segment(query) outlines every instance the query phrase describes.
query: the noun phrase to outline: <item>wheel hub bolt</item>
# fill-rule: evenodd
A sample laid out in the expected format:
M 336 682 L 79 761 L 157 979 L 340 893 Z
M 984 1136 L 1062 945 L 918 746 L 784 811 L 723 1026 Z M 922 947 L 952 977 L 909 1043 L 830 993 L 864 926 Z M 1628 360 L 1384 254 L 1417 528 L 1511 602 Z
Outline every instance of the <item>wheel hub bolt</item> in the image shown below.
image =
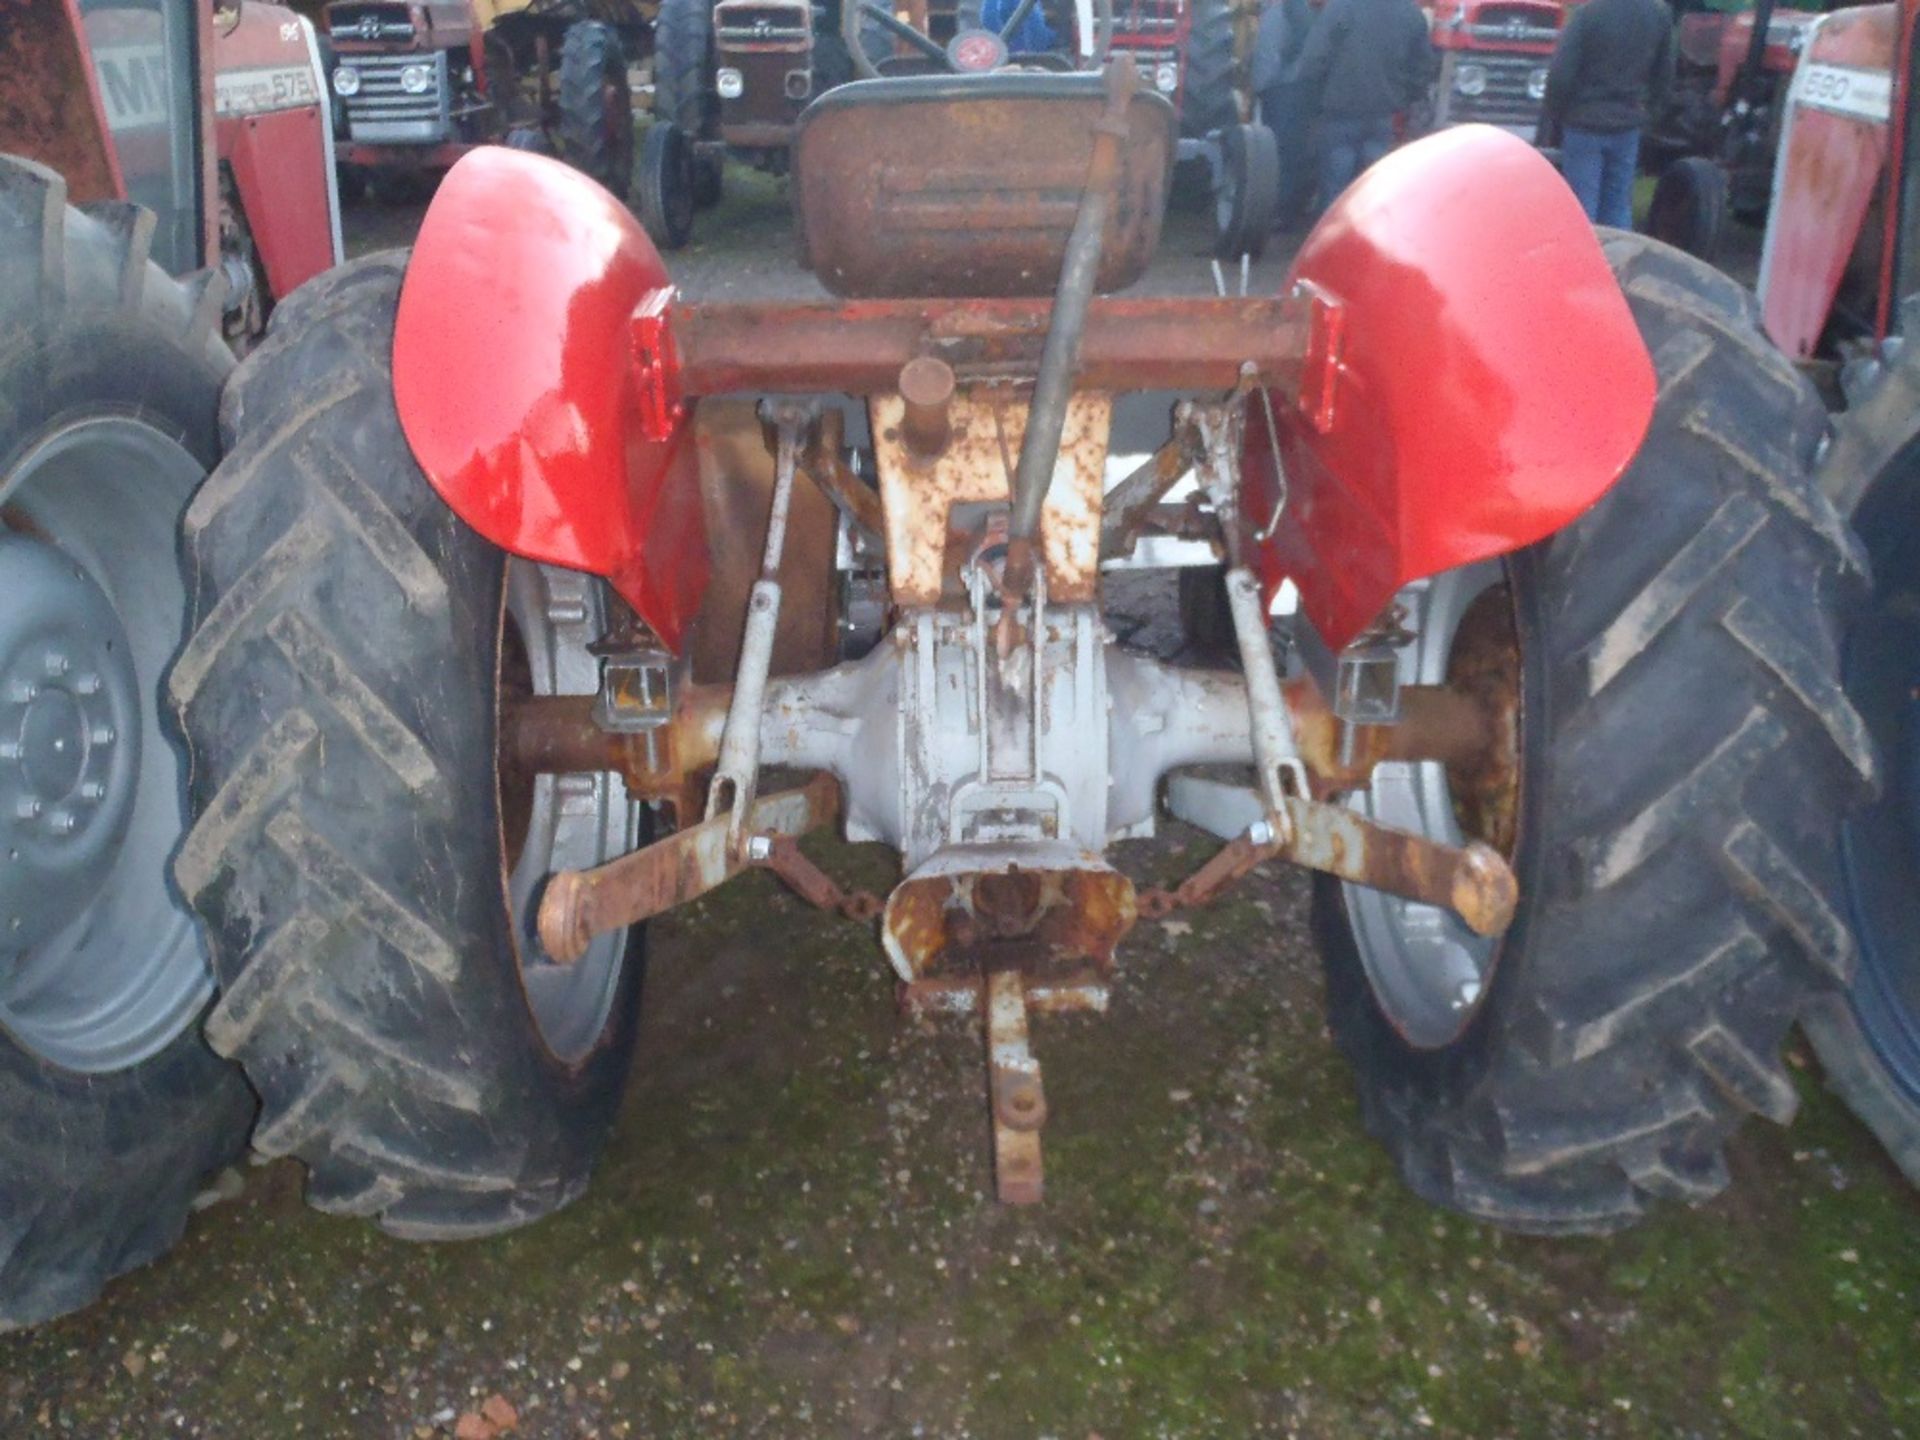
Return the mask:
M 29 797 L 19 801 L 16 807 L 16 815 L 21 819 L 33 819 L 39 816 L 43 808 L 40 799 Z
M 113 744 L 115 740 L 115 731 L 111 725 L 100 725 L 93 729 L 90 736 L 91 743 L 100 746 L 107 746 Z
M 81 799 L 90 802 L 97 802 L 104 796 L 105 790 L 103 785 L 97 781 L 87 781 L 81 785 L 78 792 Z
M 102 685 L 101 677 L 97 673 L 87 672 L 75 678 L 74 689 L 79 694 L 88 696 L 98 693 Z
M 17 704 L 25 704 L 33 700 L 38 693 L 38 686 L 31 681 L 23 680 L 15 680 L 10 685 L 8 691 L 9 700 Z
M 56 811 L 47 817 L 47 826 L 55 834 L 64 835 L 72 833 L 77 824 L 76 817 L 67 811 Z
M 50 678 L 56 678 L 67 673 L 70 668 L 70 663 L 65 655 L 57 651 L 48 651 L 44 657 L 44 667 L 46 675 Z

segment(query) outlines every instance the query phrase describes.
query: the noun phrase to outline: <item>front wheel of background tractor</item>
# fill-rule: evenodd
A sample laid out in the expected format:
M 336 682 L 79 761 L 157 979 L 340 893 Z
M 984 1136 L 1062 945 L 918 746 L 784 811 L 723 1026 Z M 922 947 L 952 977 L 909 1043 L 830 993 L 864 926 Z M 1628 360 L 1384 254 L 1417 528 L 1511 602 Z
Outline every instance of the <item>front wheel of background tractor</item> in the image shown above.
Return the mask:
M 147 258 L 154 216 L 124 203 L 68 208 L 64 183 L 48 169 L 0 157 L 0 504 L 0 1330 L 49 1318 L 88 1302 L 108 1279 L 158 1256 L 179 1237 L 201 1177 L 242 1151 L 254 1104 L 241 1075 L 204 1045 L 197 1026 L 214 988 L 193 918 L 166 886 L 166 861 L 183 828 L 183 765 L 158 709 L 161 673 L 185 631 L 186 603 L 174 536 L 188 497 L 218 456 L 218 394 L 233 361 L 220 339 L 219 286 L 178 284 Z
M 662 250 L 678 250 L 691 240 L 696 206 L 696 179 L 692 147 L 685 133 L 670 122 L 656 121 L 647 128 L 642 142 L 637 179 L 637 211 L 646 230 Z
M 1276 223 L 1280 183 L 1280 160 L 1276 137 L 1263 125 L 1234 124 L 1219 132 L 1220 162 L 1213 174 L 1213 253 L 1219 259 L 1236 259 L 1243 254 L 1258 260 Z
M 198 623 L 168 677 L 190 746 L 192 827 L 175 860 L 175 879 L 204 921 L 224 991 L 205 1028 L 215 1049 L 242 1062 L 262 1100 L 255 1149 L 305 1161 L 311 1202 L 323 1210 L 370 1217 L 401 1237 L 446 1238 L 500 1231 L 548 1213 L 580 1194 L 606 1135 L 630 1064 L 641 977 L 637 935 L 606 934 L 571 967 L 549 961 L 533 926 L 537 887 L 553 869 L 590 867 L 632 847 L 643 817 L 610 775 L 525 776 L 504 765 L 497 737 L 516 696 L 593 692 L 603 603 L 599 581 L 510 559 L 455 518 L 414 464 L 394 409 L 390 346 L 405 255 L 390 253 L 351 263 L 309 283 L 278 312 L 269 339 L 237 370 L 222 407 L 231 451 L 188 509 L 185 530 Z
M 634 114 L 625 54 L 616 30 L 600 21 L 580 21 L 568 27 L 563 37 L 559 67 L 559 152 L 564 159 L 625 202 L 631 187 L 634 163 Z
M 1721 167 L 1703 156 L 1685 156 L 1669 165 L 1658 177 L 1645 221 L 1645 233 L 1705 261 L 1714 262 L 1719 252 L 1727 208 L 1727 178 Z
M 1920 1186 L 1920 783 L 1920 489 L 1920 351 L 1909 341 L 1869 394 L 1839 419 L 1820 473 L 1825 492 L 1850 519 L 1869 553 L 1874 581 L 1873 597 L 1847 636 L 1846 681 L 1889 770 L 1880 798 L 1850 821 L 1842 854 L 1848 911 L 1861 947 L 1860 969 L 1848 994 L 1824 999 L 1803 1021 L 1832 1085 L 1882 1141 L 1909 1180 Z
M 1567 529 L 1510 559 L 1440 576 L 1417 590 L 1405 623 L 1418 634 L 1405 680 L 1462 685 L 1494 699 L 1518 729 L 1512 769 L 1453 776 L 1436 763 L 1385 765 L 1353 803 L 1382 822 L 1449 839 L 1482 837 L 1511 854 L 1523 898 L 1512 928 L 1498 943 L 1478 940 L 1443 913 L 1323 879 L 1315 889 L 1315 923 L 1327 962 L 1332 1029 L 1356 1071 L 1365 1119 L 1421 1195 L 1477 1217 L 1528 1232 L 1606 1231 L 1634 1221 L 1651 1197 L 1708 1198 L 1728 1182 L 1722 1144 L 1746 1114 L 1789 1120 L 1798 1096 L 1778 1052 L 1798 1017 L 1843 992 L 1855 968 L 1835 853 L 1841 818 L 1872 784 L 1875 763 L 1864 726 L 1839 689 L 1838 637 L 1865 578 L 1859 553 L 1809 475 L 1826 419 L 1812 388 L 1761 336 L 1751 295 L 1710 268 L 1640 236 L 1602 234 L 1659 376 L 1660 398 L 1640 454 L 1611 492 Z

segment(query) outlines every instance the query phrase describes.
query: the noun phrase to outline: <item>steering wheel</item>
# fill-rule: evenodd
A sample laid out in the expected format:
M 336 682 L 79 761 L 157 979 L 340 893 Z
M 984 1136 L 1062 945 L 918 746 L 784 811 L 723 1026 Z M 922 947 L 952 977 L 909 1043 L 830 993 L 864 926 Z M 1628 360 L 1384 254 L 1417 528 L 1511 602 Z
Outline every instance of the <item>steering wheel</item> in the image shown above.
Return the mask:
M 1019 32 L 1039 0 L 1021 0 L 999 30 L 961 30 L 950 46 L 942 46 L 928 34 L 898 17 L 890 7 L 875 0 L 843 0 L 841 7 L 841 34 L 858 73 L 870 79 L 884 76 L 862 43 L 863 21 L 872 20 L 888 34 L 908 44 L 948 73 L 980 73 L 1005 67 L 1012 58 L 1008 39 Z M 1045 69 L 1098 71 L 1104 67 L 1111 48 L 1115 25 L 1112 0 L 1091 0 L 1093 42 L 1091 51 L 1068 56 L 1020 56 L 1021 63 Z M 999 42 L 989 54 L 978 42 L 988 37 Z M 962 63 L 961 54 L 979 55 L 984 62 Z M 1084 17 L 1088 0 L 1076 0 L 1076 13 Z

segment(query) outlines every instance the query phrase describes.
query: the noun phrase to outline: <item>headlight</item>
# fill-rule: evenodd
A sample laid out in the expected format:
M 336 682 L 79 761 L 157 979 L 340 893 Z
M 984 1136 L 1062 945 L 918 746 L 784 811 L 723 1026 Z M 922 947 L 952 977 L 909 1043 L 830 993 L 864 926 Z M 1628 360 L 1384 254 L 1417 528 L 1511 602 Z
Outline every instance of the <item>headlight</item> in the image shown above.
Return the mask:
M 402 90 L 407 94 L 418 95 L 426 93 L 433 88 L 434 76 L 432 67 L 425 64 L 411 64 L 401 70 L 399 78 Z
M 332 77 L 332 88 L 339 97 L 347 98 L 356 95 L 360 88 L 361 78 L 357 70 L 346 67 L 335 68 Z
M 739 98 L 744 93 L 744 80 L 741 70 L 724 66 L 717 71 L 715 80 L 716 90 L 721 98 L 731 100 Z
M 1154 81 L 1156 89 L 1162 94 L 1171 94 L 1178 88 L 1179 76 L 1177 67 L 1171 63 L 1161 63 L 1154 72 Z
M 1488 75 L 1484 65 L 1470 63 L 1461 65 L 1456 69 L 1453 83 L 1455 91 L 1462 96 L 1477 97 L 1484 93 L 1487 87 Z
M 1543 100 L 1546 93 L 1548 77 L 1548 68 L 1543 66 L 1534 68 L 1529 74 L 1527 84 L 1527 93 L 1530 99 L 1537 101 Z

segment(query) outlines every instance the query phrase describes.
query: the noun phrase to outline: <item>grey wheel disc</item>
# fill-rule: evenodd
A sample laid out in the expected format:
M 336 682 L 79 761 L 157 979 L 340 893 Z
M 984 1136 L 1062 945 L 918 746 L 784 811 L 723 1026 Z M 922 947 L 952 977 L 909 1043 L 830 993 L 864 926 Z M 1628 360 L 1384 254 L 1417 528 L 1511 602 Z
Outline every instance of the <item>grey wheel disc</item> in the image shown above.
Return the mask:
M 599 935 L 584 956 L 572 964 L 554 963 L 537 937 L 537 905 L 547 876 L 558 870 L 591 868 L 623 854 L 637 843 L 642 809 L 628 800 L 622 780 L 605 773 L 533 777 L 530 807 L 522 837 L 508 836 L 509 854 L 516 857 L 508 878 L 508 898 L 521 959 L 521 976 L 530 1009 L 544 1044 L 562 1061 L 577 1061 L 596 1044 L 605 1030 L 626 961 L 629 931 Z M 604 603 L 599 581 L 578 573 L 517 560 L 510 563 L 506 590 L 507 620 L 524 650 L 534 695 L 592 694 L 599 685 L 599 662 L 587 647 L 602 633 Z
M 129 417 L 81 419 L 41 439 L 0 480 L 0 711 L 0 954 L 0 1028 L 43 1059 L 72 1070 L 97 1073 L 130 1067 L 159 1052 L 193 1022 L 213 993 L 212 977 L 194 923 L 168 889 L 164 865 L 184 826 L 183 778 L 177 753 L 160 730 L 157 697 L 161 673 L 181 639 L 186 605 L 174 537 L 182 507 L 205 471 L 168 435 Z
M 1492 968 L 1497 940 L 1476 935 L 1448 911 L 1357 886 L 1342 887 L 1361 960 L 1381 1006 L 1411 1044 L 1434 1049 L 1458 1037 L 1476 1010 Z M 1401 652 L 1400 684 L 1444 684 L 1460 621 L 1476 598 L 1503 578 L 1500 564 L 1492 562 L 1448 572 L 1411 588 L 1407 625 L 1419 637 Z M 1353 809 L 1379 823 L 1414 832 L 1452 846 L 1465 843 L 1442 763 L 1424 761 L 1377 764 L 1370 786 L 1348 800 Z

